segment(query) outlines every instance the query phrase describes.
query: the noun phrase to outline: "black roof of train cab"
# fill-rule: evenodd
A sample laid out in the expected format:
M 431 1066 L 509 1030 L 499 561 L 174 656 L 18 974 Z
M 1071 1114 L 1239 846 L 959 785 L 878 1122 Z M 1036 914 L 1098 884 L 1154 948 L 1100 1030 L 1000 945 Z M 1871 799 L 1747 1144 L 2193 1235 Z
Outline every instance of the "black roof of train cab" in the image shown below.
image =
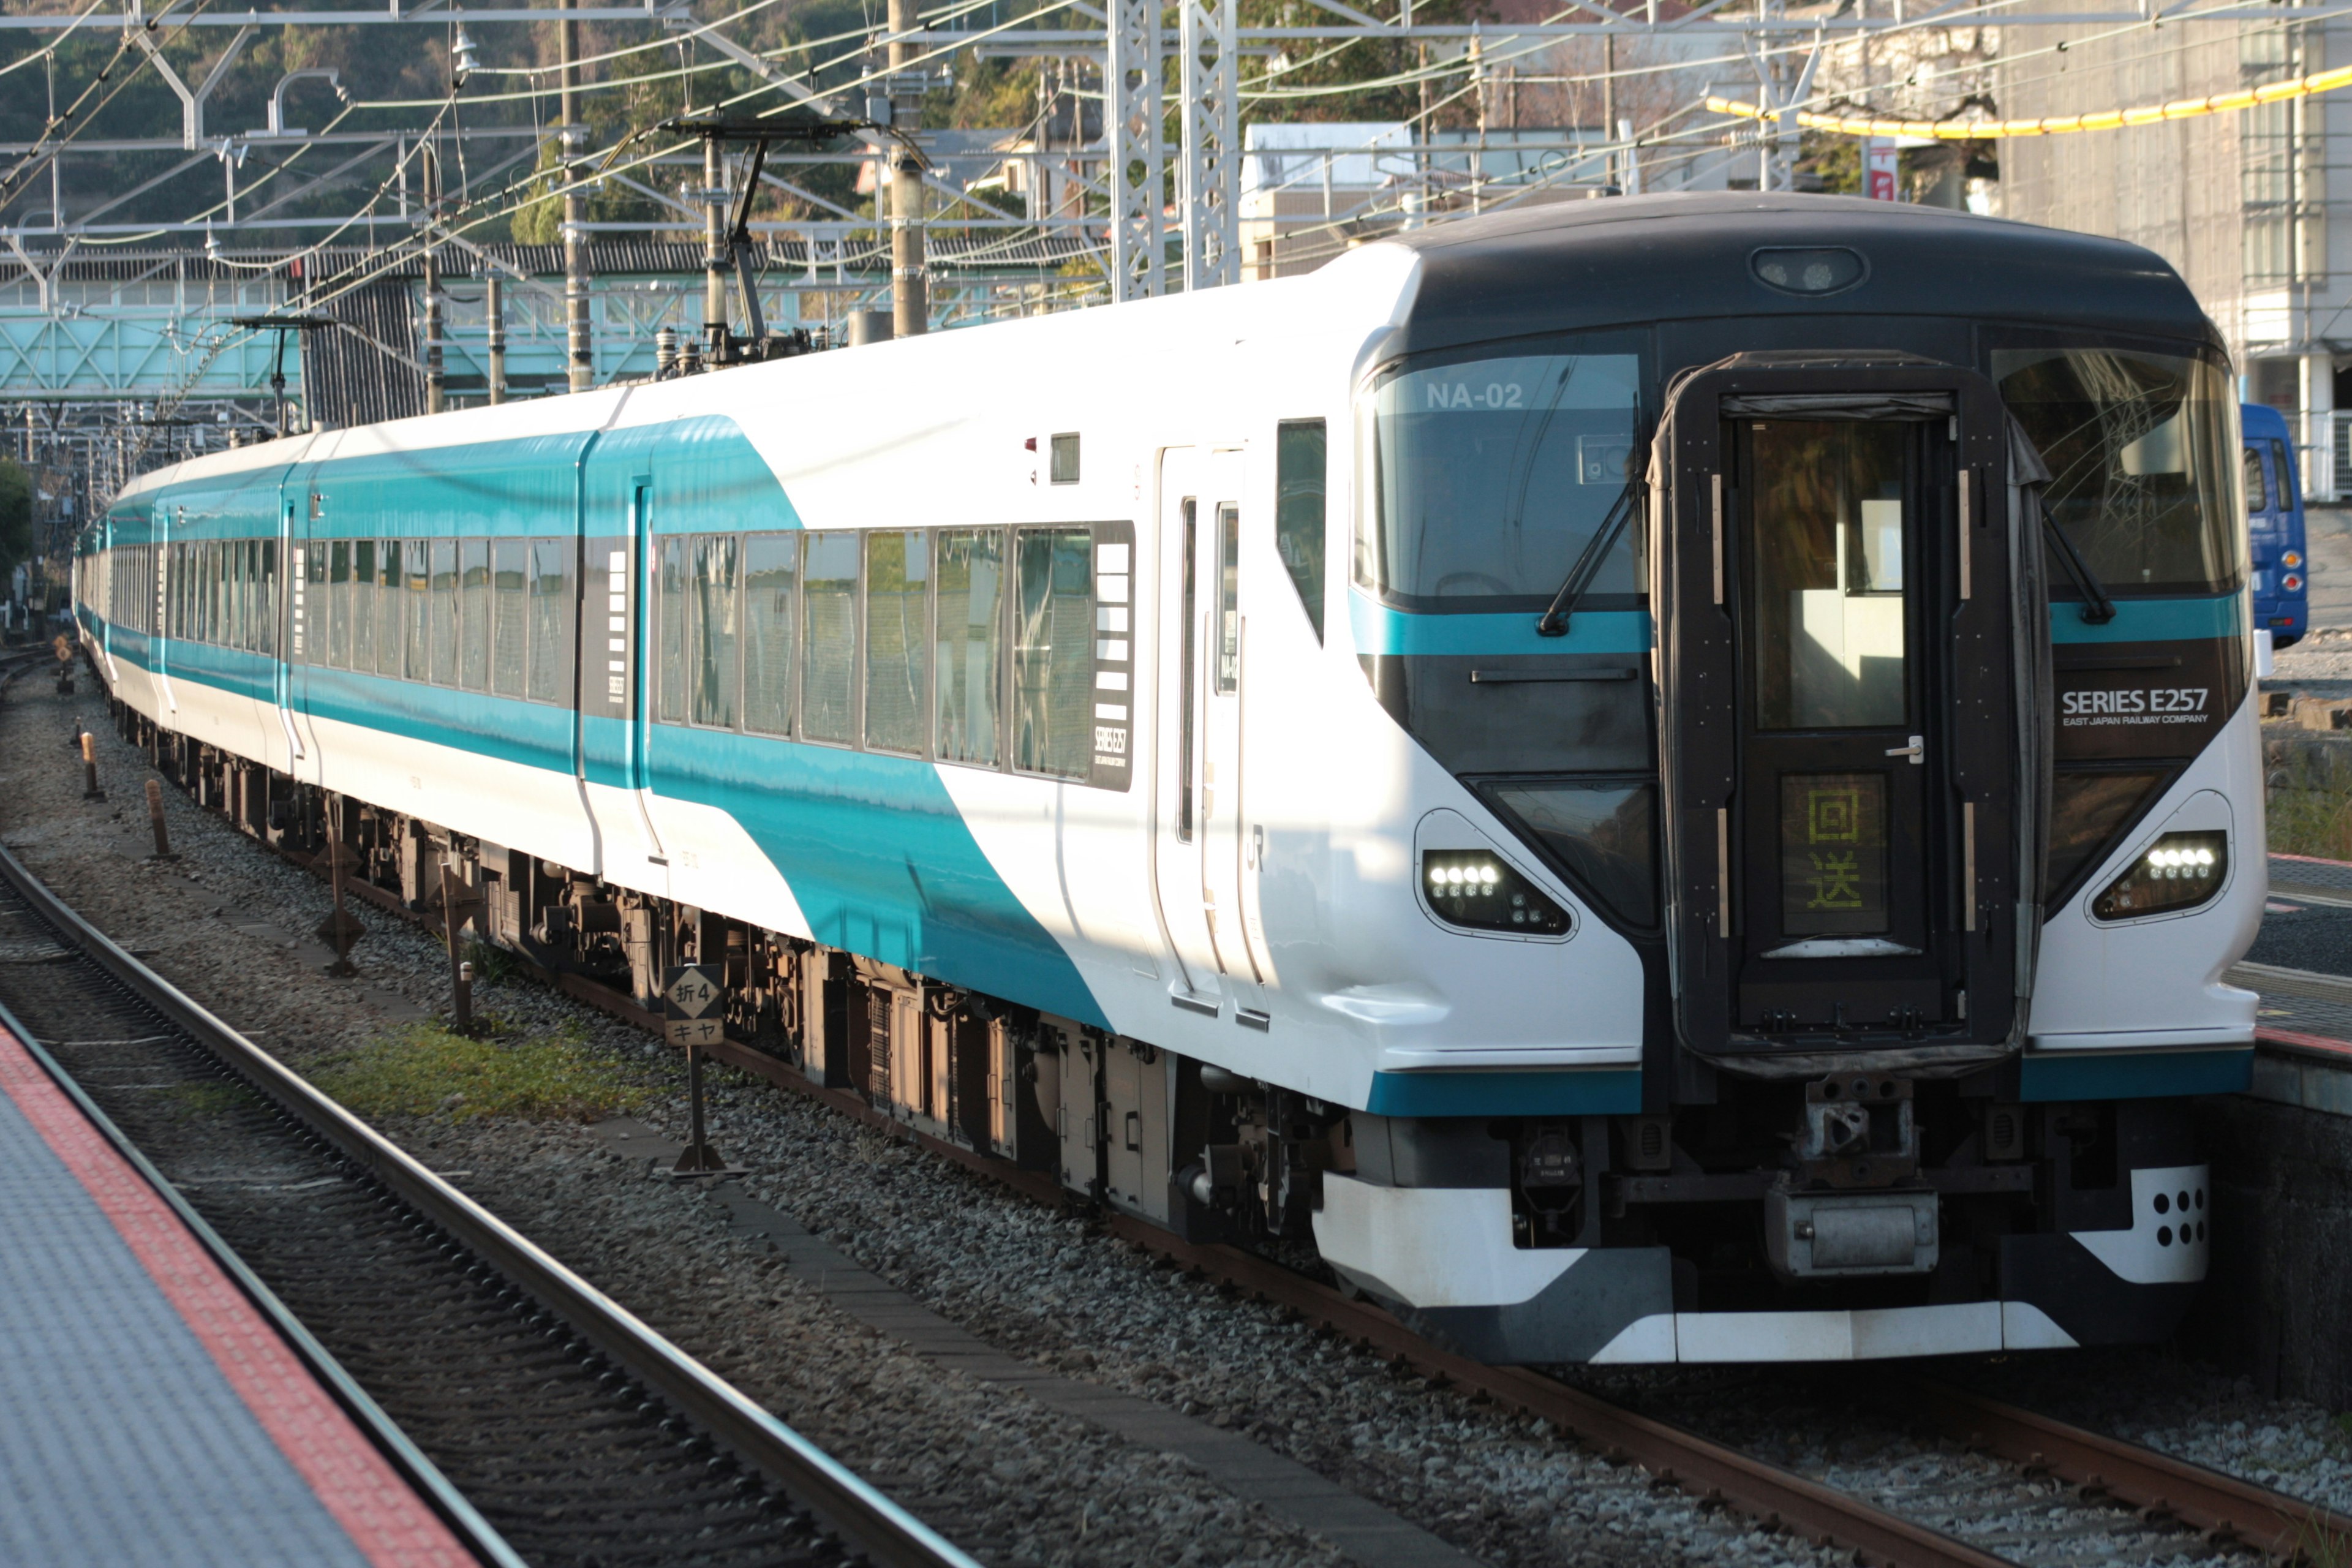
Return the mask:
M 1421 253 L 1425 271 L 1406 326 L 1386 344 L 1389 353 L 1421 351 L 1510 336 L 1626 323 L 1727 317 L 1921 315 L 2099 329 L 2221 345 L 2220 337 L 2179 275 L 2156 253 L 2124 241 L 1932 207 L 1840 196 L 1725 192 L 1572 200 L 1465 219 L 1387 238 Z M 1807 294 L 1768 284 L 1759 252 L 1841 248 L 1861 258 L 1860 275 L 1829 291 Z

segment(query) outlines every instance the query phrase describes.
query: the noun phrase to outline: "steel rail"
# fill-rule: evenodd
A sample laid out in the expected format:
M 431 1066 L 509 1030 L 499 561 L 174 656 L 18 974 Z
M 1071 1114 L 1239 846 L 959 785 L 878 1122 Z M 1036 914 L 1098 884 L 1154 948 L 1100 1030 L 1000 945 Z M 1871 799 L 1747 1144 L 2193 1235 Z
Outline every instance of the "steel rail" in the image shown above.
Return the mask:
M 326 1390 L 436 1514 L 485 1568 L 530 1568 L 521 1558 L 283 1301 L 104 1111 L 5 1003 L 0 1003 L 0 1031 L 10 1035 L 83 1116 L 153 1190 Z
M 449 1233 L 775 1482 L 849 1546 L 884 1568 L 980 1568 L 976 1562 L 806 1438 L 722 1380 L 616 1302 L 283 1065 L 116 944 L 55 894 L 4 847 L 0 847 L 0 877 L 87 956 L 215 1055 L 254 1089 Z
M 1488 1365 L 1441 1350 L 1387 1311 L 1240 1247 L 1188 1241 L 1133 1215 L 1106 1211 L 1103 1226 L 1124 1240 L 1298 1316 L 1427 1378 L 1535 1418 L 1611 1460 L 1633 1463 L 1696 1499 L 1893 1568 L 2017 1568 L 2004 1559 L 1807 1478 L 1527 1368 Z M 2352 1544 L 2352 1518 L 2156 1452 L 1960 1390 L 1923 1384 L 1920 1411 L 1957 1441 L 2160 1518 L 2293 1561 L 2322 1557 Z M 879 1111 L 854 1093 L 816 1084 L 786 1061 L 730 1040 L 704 1047 L 708 1055 L 826 1106 L 887 1136 L 898 1138 L 1042 1204 L 1065 1206 L 1072 1196 L 1053 1178 L 931 1136 Z M 521 958 L 520 970 L 659 1038 L 662 1021 L 625 994 L 579 974 L 550 970 Z M 354 880 L 345 889 L 415 925 L 439 933 L 439 919 L 365 881 Z M 320 874 L 311 857 L 263 844 L 288 860 Z
M 1956 1441 L 2031 1471 L 2043 1471 L 2087 1493 L 2105 1494 L 2152 1519 L 2170 1518 L 2219 1542 L 2233 1542 L 2287 1562 L 2340 1562 L 2352 1543 L 2352 1517 L 2161 1452 L 2094 1432 L 1936 1380 L 1916 1377 L 1904 1385 L 1906 1413 Z

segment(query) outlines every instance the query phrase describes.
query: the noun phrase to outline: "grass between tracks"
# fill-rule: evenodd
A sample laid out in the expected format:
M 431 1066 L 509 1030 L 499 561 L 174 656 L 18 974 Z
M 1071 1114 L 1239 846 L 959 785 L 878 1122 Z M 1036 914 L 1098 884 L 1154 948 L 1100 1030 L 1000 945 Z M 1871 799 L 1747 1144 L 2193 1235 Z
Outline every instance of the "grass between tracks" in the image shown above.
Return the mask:
M 2332 791 L 2273 787 L 2269 794 L 2266 811 L 2269 848 L 2275 853 L 2302 855 L 2332 859 L 2352 859 L 2352 795 Z
M 462 1121 L 480 1116 L 589 1121 L 641 1108 L 656 1091 L 625 1065 L 588 1044 L 584 1030 L 575 1026 L 530 1037 L 508 1037 L 492 1026 L 483 1038 L 468 1038 L 435 1025 L 419 1023 L 357 1050 L 337 1053 L 310 1070 L 311 1080 L 354 1112 L 368 1119 L 442 1114 Z

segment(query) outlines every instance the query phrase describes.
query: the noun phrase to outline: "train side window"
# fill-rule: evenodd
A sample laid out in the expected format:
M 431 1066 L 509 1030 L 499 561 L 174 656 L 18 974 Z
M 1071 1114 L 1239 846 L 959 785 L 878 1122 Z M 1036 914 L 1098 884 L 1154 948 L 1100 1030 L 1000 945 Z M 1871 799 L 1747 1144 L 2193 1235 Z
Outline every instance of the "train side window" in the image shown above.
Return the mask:
M 1000 760 L 999 719 L 1003 673 L 1003 531 L 992 530 L 942 530 L 937 536 L 935 641 L 937 668 L 934 700 L 936 754 L 940 760 L 993 767 Z
M 336 540 L 329 543 L 328 591 L 328 623 L 324 662 L 334 668 L 351 668 L 351 639 L 352 603 L 350 590 L 352 564 L 349 541 Z
M 244 645 L 242 619 L 244 593 L 243 571 L 246 542 L 239 540 L 225 543 L 226 584 L 224 645 L 241 649 Z
M 245 648 L 258 653 L 264 649 L 263 632 L 265 621 L 265 579 L 262 564 L 262 542 L 258 538 L 247 541 L 243 551 L 247 574 L 243 623 Z
M 353 541 L 351 582 L 351 668 L 357 672 L 373 673 L 376 667 L 377 545 L 374 540 Z
M 747 731 L 770 735 L 789 735 L 791 727 L 799 534 L 794 532 L 751 534 L 744 541 L 743 574 L 744 613 L 744 721 Z
M 265 539 L 260 545 L 265 599 L 265 619 L 261 640 L 262 651 L 274 658 L 278 654 L 280 637 L 280 603 L 278 541 Z
M 856 664 L 856 604 L 860 552 L 858 533 L 845 531 L 807 533 L 803 572 L 803 629 L 802 732 L 804 739 L 844 744 L 852 743 L 856 733 L 854 703 Z
M 1277 427 L 1277 488 L 1276 515 L 1276 544 L 1319 643 L 1324 636 L 1327 462 L 1328 443 L 1324 420 L 1282 422 Z
M 880 751 L 921 756 L 926 747 L 929 710 L 927 682 L 929 561 L 928 542 L 924 531 L 892 529 L 866 532 L 866 587 L 865 731 L 866 745 Z
M 688 536 L 671 535 L 654 540 L 656 646 L 656 720 L 664 722 L 685 722 L 687 716 L 688 575 Z
M 490 588 L 488 539 L 469 538 L 459 542 L 459 607 L 460 638 L 459 682 L 467 690 L 487 690 L 489 683 L 490 636 Z
M 1091 768 L 1094 695 L 1094 619 L 1091 531 L 1086 528 L 1031 528 L 1015 531 L 1018 582 L 1013 647 L 1013 763 L 1018 771 L 1067 778 L 1086 778 Z
M 458 684 L 459 645 L 457 541 L 453 538 L 436 538 L 430 542 L 432 600 L 432 679 L 435 684 L 453 687 Z
M 526 587 L 528 541 L 502 537 L 491 544 L 491 635 L 490 687 L 497 695 L 517 699 L 524 695 L 525 652 L 528 636 Z
M 1240 654 L 1240 618 L 1238 613 L 1239 521 L 1237 505 L 1223 502 L 1217 509 L 1219 581 L 1218 585 L 1219 604 L 1218 639 L 1213 688 L 1220 695 L 1237 691 Z
M 695 662 L 692 696 L 693 723 L 729 730 L 736 727 L 740 675 L 740 605 L 737 595 L 738 539 L 730 533 L 694 536 L 693 612 Z
M 431 584 L 427 541 L 408 541 L 404 551 L 406 587 L 402 596 L 405 603 L 404 629 L 404 678 L 420 683 L 430 680 L 429 636 L 431 603 Z
M 402 541 L 386 539 L 380 543 L 378 562 L 376 667 L 378 674 L 394 679 L 401 679 L 404 672 L 403 635 L 404 617 Z
M 1180 842 L 1191 843 L 1193 832 L 1195 732 L 1198 607 L 1198 501 L 1188 496 L 1181 503 L 1182 532 L 1182 562 L 1181 569 L 1181 653 L 1176 837 Z
M 530 629 L 527 677 L 528 698 L 534 701 L 554 703 L 565 701 L 570 663 L 566 649 L 566 618 L 573 605 L 571 585 L 571 540 L 544 538 L 530 541 Z
M 325 541 L 310 541 L 304 547 L 304 586 L 301 635 L 302 649 L 306 661 L 315 665 L 327 663 L 327 579 L 329 563 L 328 546 Z

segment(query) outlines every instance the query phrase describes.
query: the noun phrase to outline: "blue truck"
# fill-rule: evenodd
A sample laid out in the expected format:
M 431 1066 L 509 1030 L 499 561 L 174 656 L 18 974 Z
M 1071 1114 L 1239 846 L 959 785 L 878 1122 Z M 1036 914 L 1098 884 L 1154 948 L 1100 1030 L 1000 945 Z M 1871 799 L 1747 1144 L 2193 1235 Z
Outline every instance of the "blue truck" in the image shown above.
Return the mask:
M 2251 403 L 2242 406 L 2243 468 L 2253 580 L 2255 626 L 2271 631 L 2273 647 L 2284 648 L 2301 638 L 2307 626 L 2307 564 L 2305 516 L 2297 466 L 2286 419 L 2277 409 Z

